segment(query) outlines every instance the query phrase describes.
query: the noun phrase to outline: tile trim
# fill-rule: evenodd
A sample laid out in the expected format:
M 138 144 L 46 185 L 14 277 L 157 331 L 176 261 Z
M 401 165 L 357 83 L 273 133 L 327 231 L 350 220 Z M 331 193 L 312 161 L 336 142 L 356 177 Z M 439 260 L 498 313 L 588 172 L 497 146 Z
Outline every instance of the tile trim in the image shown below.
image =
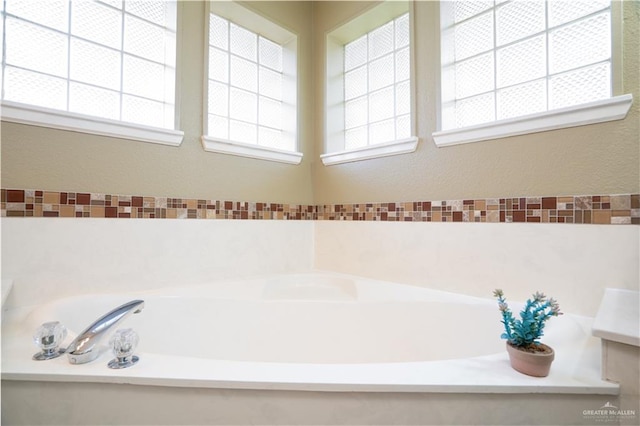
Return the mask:
M 521 223 L 640 224 L 640 194 L 579 195 L 575 196 L 521 197 L 428 201 L 308 205 L 256 202 L 214 200 L 73 192 L 67 192 L 21 189 L 0 189 L 0 216 L 5 217 L 52 217 L 144 219 L 221 219 L 244 220 L 313 220 L 433 222 Z

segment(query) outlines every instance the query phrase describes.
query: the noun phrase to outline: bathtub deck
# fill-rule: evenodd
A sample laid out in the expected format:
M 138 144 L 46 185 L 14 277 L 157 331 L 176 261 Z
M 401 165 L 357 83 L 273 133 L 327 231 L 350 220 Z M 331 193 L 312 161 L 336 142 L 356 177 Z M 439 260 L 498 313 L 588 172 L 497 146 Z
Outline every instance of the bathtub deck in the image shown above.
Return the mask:
M 20 348 L 3 345 L 2 380 L 117 383 L 160 386 L 183 387 L 276 390 L 387 392 L 480 393 L 529 393 L 618 395 L 620 386 L 599 379 L 599 371 L 591 370 L 575 371 L 575 363 L 561 359 L 554 362 L 549 377 L 533 378 L 516 372 L 510 366 L 506 353 L 472 359 L 407 363 L 367 364 L 292 364 L 241 362 L 174 357 L 140 353 L 140 362 L 132 368 L 121 370 L 110 370 L 105 366 L 111 357 L 106 353 L 92 363 L 81 365 L 70 365 L 65 357 L 43 362 L 31 361 L 32 348 L 24 345 Z

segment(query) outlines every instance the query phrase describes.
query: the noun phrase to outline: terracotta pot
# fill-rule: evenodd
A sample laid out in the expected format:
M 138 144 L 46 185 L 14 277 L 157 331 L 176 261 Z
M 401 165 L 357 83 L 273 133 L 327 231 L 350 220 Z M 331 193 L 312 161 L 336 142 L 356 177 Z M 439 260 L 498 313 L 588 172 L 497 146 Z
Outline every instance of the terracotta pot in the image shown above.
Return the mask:
M 512 368 L 524 374 L 536 377 L 546 377 L 549 373 L 550 367 L 555 357 L 555 353 L 552 348 L 544 344 L 540 344 L 543 348 L 548 348 L 549 352 L 528 352 L 517 347 L 507 342 L 506 346 Z

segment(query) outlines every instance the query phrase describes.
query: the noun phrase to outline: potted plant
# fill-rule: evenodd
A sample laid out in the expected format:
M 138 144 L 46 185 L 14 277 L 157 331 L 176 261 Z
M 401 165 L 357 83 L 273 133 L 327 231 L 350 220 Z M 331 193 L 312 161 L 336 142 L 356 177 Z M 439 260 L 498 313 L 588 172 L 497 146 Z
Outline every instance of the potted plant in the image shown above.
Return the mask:
M 561 315 L 559 304 L 552 298 L 547 299 L 543 293 L 537 291 L 526 303 L 520 314 L 520 320 L 514 317 L 508 305 L 501 289 L 495 289 L 494 294 L 498 301 L 498 305 L 502 315 L 502 321 L 505 331 L 500 337 L 507 340 L 506 345 L 512 367 L 519 372 L 536 377 L 544 377 L 548 375 L 555 354 L 552 348 L 538 341 L 542 337 L 545 324 L 551 317 Z

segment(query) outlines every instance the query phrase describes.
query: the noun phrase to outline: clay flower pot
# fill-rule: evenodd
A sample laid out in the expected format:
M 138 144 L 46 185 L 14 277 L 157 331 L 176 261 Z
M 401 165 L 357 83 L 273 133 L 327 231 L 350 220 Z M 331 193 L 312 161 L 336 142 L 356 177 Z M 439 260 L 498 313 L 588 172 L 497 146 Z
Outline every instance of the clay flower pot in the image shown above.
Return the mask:
M 550 366 L 554 359 L 555 354 L 552 348 L 543 344 L 538 344 L 539 350 L 531 352 L 526 350 L 526 349 L 515 346 L 507 342 L 506 346 L 512 368 L 524 374 L 536 377 L 545 377 L 549 374 Z

